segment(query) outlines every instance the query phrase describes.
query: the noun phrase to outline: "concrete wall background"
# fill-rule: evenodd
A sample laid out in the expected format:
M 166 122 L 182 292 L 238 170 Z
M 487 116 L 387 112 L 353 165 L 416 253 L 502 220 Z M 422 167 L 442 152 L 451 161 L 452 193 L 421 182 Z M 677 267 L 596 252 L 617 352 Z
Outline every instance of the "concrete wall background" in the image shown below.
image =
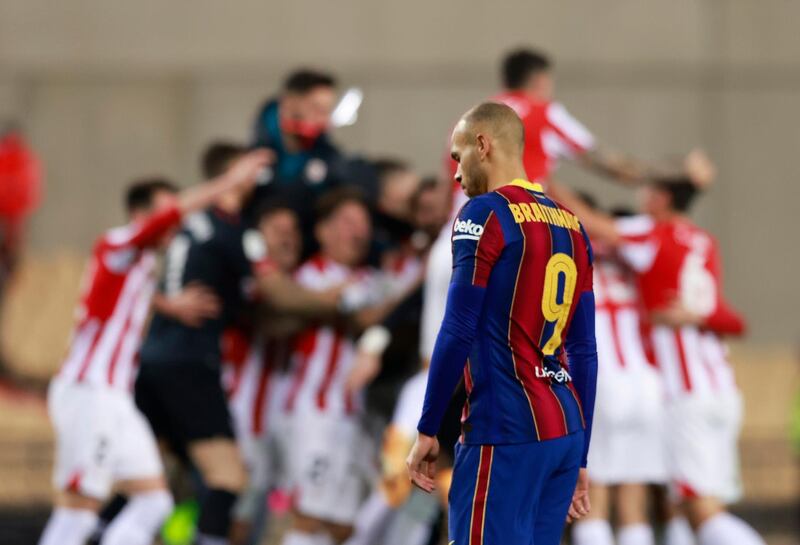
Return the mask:
M 46 200 L 31 224 L 31 252 L 50 253 L 61 248 L 85 251 L 100 229 L 120 221 L 120 188 L 132 177 L 159 171 L 188 183 L 197 178 L 196 156 L 211 137 L 245 138 L 256 107 L 297 63 L 329 67 L 339 74 L 343 85 L 359 84 L 367 95 L 358 124 L 336 135 L 346 149 L 370 154 L 387 153 L 409 158 L 424 171 L 437 168 L 450 126 L 461 112 L 496 89 L 496 60 L 508 48 L 527 43 L 547 49 L 556 58 L 560 99 L 606 143 L 649 159 L 682 152 L 700 144 L 720 163 L 721 179 L 695 212 L 698 221 L 720 237 L 727 268 L 727 293 L 751 320 L 753 339 L 765 342 L 796 342 L 798 333 L 796 286 L 800 265 L 794 239 L 800 232 L 795 205 L 800 195 L 795 156 L 800 149 L 800 4 L 791 0 L 673 0 L 669 1 L 607 0 L 602 2 L 516 1 L 495 2 L 410 0 L 391 4 L 366 0 L 237 1 L 109 2 L 82 0 L 56 3 L 39 0 L 0 0 L 0 117 L 20 120 L 47 167 Z M 558 177 L 597 192 L 608 205 L 631 196 L 565 164 Z

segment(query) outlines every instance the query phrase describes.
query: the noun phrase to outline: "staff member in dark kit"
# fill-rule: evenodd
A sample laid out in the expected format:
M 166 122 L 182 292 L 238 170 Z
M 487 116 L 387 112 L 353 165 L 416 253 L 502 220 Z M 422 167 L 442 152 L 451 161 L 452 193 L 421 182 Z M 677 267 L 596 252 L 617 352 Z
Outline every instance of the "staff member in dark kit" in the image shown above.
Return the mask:
M 350 109 L 354 120 L 360 97 L 352 104 L 346 95 L 337 107 L 336 79 L 332 75 L 319 71 L 303 69 L 291 73 L 285 81 L 281 93 L 264 104 L 256 117 L 252 146 L 271 149 L 275 154 L 275 162 L 264 174 L 255 194 L 254 207 L 273 196 L 288 204 L 299 214 L 303 235 L 305 253 L 313 252 L 317 245 L 313 237 L 314 209 L 317 198 L 329 189 L 342 185 L 360 185 L 368 196 L 374 192 L 369 189 L 377 186 L 377 175 L 373 167 L 362 159 L 345 157 L 329 138 L 328 131 L 334 125 L 349 124 L 332 119 L 336 109 Z

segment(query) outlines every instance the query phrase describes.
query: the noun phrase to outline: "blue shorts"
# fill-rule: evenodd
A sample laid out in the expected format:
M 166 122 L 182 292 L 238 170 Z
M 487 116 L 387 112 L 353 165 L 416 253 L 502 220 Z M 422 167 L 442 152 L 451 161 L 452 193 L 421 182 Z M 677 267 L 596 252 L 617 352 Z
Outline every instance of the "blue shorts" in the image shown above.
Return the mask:
M 458 444 L 449 499 L 449 542 L 453 545 L 559 545 L 565 524 L 565 520 L 577 481 L 584 444 L 584 432 L 580 431 L 563 437 L 539 442 L 499 445 L 476 445 Z

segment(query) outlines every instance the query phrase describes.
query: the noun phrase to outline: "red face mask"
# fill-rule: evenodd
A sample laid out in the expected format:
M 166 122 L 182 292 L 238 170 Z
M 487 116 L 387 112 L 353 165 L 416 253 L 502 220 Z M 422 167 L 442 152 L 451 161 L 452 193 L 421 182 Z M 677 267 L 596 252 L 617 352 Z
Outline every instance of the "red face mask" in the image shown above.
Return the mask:
M 310 148 L 319 137 L 324 133 L 327 128 L 325 124 L 309 122 L 305 120 L 288 117 L 281 117 L 281 130 L 296 137 L 300 140 L 303 147 Z

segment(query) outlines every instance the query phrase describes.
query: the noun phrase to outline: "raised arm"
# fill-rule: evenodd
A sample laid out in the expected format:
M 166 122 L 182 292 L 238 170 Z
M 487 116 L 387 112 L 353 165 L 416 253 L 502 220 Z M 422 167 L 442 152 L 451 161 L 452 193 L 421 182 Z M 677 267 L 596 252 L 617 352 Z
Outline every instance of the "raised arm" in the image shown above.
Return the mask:
M 617 245 L 620 241 L 620 236 L 614 218 L 610 215 L 594 209 L 585 203 L 575 192 L 565 185 L 551 179 L 548 188 L 548 193 L 556 200 L 571 210 L 578 218 L 593 240 L 599 240 L 609 245 Z
M 155 211 L 144 220 L 115 231 L 107 240 L 111 247 L 128 246 L 143 248 L 158 244 L 164 235 L 177 224 L 184 215 L 209 206 L 220 196 L 226 192 L 241 187 L 246 187 L 255 183 L 258 175 L 269 162 L 272 156 L 270 152 L 261 150 L 248 153 L 238 159 L 226 173 L 210 181 L 182 190 L 176 197 L 174 205 Z
M 653 175 L 655 171 L 648 165 L 634 158 L 617 151 L 606 149 L 595 148 L 577 157 L 577 162 L 583 166 L 597 173 L 626 185 L 638 185 Z

